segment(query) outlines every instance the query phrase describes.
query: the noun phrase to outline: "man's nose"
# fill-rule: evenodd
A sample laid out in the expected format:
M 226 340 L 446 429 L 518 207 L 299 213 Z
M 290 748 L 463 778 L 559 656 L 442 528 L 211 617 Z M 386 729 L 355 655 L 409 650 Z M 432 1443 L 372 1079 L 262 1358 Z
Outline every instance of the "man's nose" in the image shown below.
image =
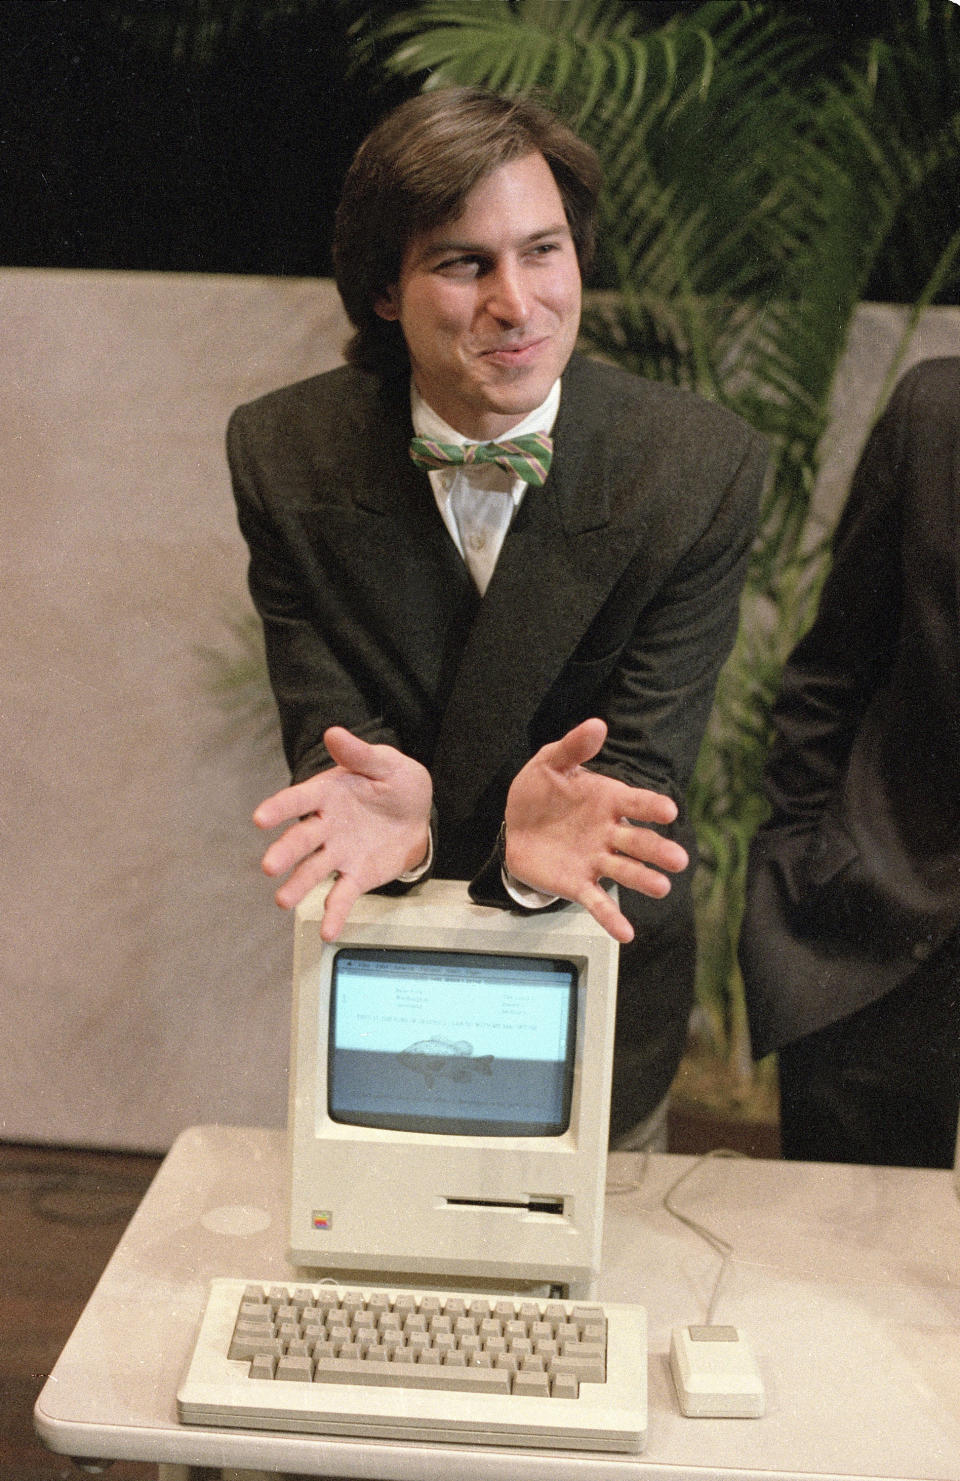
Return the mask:
M 522 323 L 526 320 L 528 310 L 527 297 L 519 265 L 508 262 L 499 265 L 488 281 L 487 311 L 502 322 L 514 325 Z

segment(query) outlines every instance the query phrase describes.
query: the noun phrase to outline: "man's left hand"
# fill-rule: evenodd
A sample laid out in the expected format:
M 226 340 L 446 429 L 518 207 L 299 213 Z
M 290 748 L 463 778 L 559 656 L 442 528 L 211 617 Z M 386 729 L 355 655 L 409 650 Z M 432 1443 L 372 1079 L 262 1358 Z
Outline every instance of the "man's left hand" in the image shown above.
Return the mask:
M 513 877 L 534 889 L 580 903 L 622 945 L 633 939 L 633 928 L 599 881 L 605 878 L 654 898 L 663 898 L 671 888 L 667 873 L 682 872 L 690 861 L 683 847 L 640 823 L 668 824 L 676 820 L 678 809 L 671 798 L 583 768 L 584 764 L 600 752 L 608 729 L 599 717 L 582 722 L 558 741 L 542 748 L 518 773 L 509 790 L 506 806 L 505 866 Z

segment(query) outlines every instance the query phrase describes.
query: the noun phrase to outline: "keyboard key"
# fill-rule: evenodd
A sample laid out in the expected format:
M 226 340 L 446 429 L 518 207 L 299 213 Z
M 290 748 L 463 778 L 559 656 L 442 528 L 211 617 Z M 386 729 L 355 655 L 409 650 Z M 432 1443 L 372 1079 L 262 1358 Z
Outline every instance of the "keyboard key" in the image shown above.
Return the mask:
M 259 1355 L 271 1355 L 279 1357 L 283 1354 L 283 1343 L 277 1338 L 258 1335 L 241 1335 L 235 1337 L 230 1346 L 228 1354 L 231 1360 L 240 1361 L 249 1361 Z
M 510 1373 L 492 1368 L 458 1367 L 453 1365 L 426 1363 L 371 1365 L 361 1360 L 347 1361 L 338 1358 L 318 1360 L 314 1377 L 317 1382 L 387 1385 L 407 1389 L 433 1388 L 464 1392 L 510 1393 Z
M 602 1354 L 575 1352 L 566 1352 L 550 1359 L 549 1370 L 553 1375 L 570 1374 L 583 1382 L 602 1383 L 604 1379 L 603 1359 Z
M 548 1375 L 544 1372 L 538 1372 L 528 1369 L 523 1369 L 515 1375 L 512 1386 L 512 1394 L 521 1396 L 525 1395 L 533 1397 L 550 1397 L 550 1381 Z
M 294 1356 L 288 1354 L 280 1358 L 277 1362 L 275 1373 L 275 1380 L 281 1381 L 310 1382 L 312 1377 L 312 1364 L 309 1357 L 301 1356 Z

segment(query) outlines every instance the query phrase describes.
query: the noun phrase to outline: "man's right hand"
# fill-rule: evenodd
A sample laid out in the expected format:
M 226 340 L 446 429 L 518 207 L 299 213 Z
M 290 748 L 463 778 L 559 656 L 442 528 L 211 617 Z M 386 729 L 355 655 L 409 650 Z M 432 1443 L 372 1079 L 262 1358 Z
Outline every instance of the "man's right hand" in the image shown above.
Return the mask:
M 265 799 L 254 812 L 254 823 L 263 830 L 290 824 L 265 852 L 261 866 L 268 876 L 288 875 L 275 894 L 276 903 L 286 910 L 295 907 L 315 885 L 334 872 L 338 877 L 327 897 L 320 935 L 329 942 L 337 938 L 358 896 L 387 883 L 423 863 L 429 848 L 432 781 L 426 768 L 394 747 L 383 744 L 371 745 L 342 727 L 331 727 L 323 734 L 326 747 L 336 765 Z

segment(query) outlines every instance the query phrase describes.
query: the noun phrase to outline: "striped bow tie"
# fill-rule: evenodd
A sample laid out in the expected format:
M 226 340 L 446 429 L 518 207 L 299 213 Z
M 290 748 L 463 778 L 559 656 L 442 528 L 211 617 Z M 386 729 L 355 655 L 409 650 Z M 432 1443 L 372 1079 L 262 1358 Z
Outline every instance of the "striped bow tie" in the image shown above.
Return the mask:
M 445 467 L 492 463 L 532 485 L 541 486 L 546 482 L 553 451 L 553 440 L 545 434 L 536 433 L 509 440 L 458 445 L 439 442 L 429 438 L 413 437 L 410 444 L 410 456 L 416 465 L 425 469 L 437 469 Z

